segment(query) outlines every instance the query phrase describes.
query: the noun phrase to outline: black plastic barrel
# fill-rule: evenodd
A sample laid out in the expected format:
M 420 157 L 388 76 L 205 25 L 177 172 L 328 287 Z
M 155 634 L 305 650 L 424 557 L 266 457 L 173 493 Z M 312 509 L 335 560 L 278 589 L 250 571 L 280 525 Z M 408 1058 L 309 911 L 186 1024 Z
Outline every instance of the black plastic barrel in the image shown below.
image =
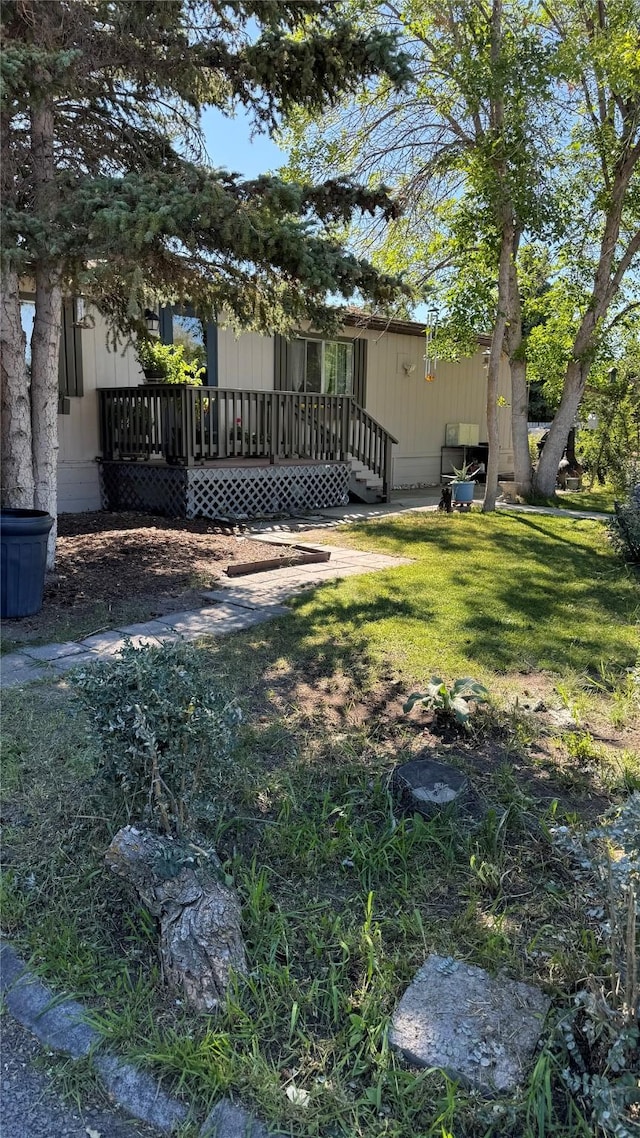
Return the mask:
M 2 618 L 20 618 L 35 614 L 42 608 L 48 537 L 54 519 L 45 511 L 21 509 L 1 509 L 0 514 L 0 547 L 1 551 L 0 570 L 0 614 Z

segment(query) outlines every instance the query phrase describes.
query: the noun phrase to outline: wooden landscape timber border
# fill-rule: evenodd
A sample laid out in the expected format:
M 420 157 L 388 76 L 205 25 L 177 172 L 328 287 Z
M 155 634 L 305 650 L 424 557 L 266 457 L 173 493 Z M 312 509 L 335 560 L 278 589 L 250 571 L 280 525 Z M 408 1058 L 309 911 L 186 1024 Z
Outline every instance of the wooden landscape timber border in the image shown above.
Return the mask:
M 299 565 L 329 562 L 331 555 L 330 551 L 314 549 L 304 545 L 286 545 L 287 549 L 297 554 L 294 560 L 286 556 L 245 563 L 231 564 L 226 568 L 226 575 L 233 578 L 277 569 L 294 567 Z

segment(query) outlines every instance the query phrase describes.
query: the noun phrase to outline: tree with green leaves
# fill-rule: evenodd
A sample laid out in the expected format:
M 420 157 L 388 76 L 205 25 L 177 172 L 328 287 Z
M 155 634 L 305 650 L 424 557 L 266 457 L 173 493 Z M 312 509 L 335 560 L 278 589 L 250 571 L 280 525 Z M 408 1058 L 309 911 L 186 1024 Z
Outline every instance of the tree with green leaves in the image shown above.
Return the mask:
M 152 301 L 191 303 L 202 318 L 223 313 L 239 327 L 286 331 L 306 317 L 320 329 L 336 326 L 337 312 L 327 298 L 359 295 L 374 304 L 384 304 L 397 292 L 397 282 L 346 250 L 325 230 L 330 223 L 346 224 L 357 210 L 391 216 L 395 209 L 382 188 L 368 190 L 341 178 L 314 185 L 290 185 L 270 176 L 247 180 L 209 163 L 200 126 L 203 107 L 214 106 L 229 114 L 242 105 L 260 129 L 271 129 L 296 106 L 318 114 L 374 76 L 384 74 L 391 88 L 403 85 L 408 69 L 390 34 L 374 29 L 362 31 L 340 15 L 330 0 L 4 0 L 1 15 L 2 51 L 2 302 L 0 312 L 2 395 L 2 504 L 56 511 L 57 371 L 63 294 L 73 292 L 88 296 L 108 318 L 115 335 L 142 332 L 144 309 Z M 31 280 L 35 303 L 30 376 L 25 365 L 25 339 L 20 320 L 20 283 Z
M 554 492 L 558 465 L 587 387 L 591 369 L 612 330 L 639 304 L 632 276 L 640 254 L 640 11 L 638 0 L 551 1 L 543 5 L 549 33 L 556 37 L 560 67 L 560 88 L 570 126 L 555 194 L 565 204 L 562 236 L 563 270 L 557 289 L 562 292 L 561 311 L 570 333 L 565 335 L 561 397 L 536 474 L 536 491 L 547 496 Z
M 407 96 L 398 97 L 382 79 L 322 116 L 314 129 L 301 111 L 292 121 L 293 147 L 291 168 L 297 176 L 354 170 L 367 186 L 384 179 L 394 187 L 403 212 L 388 225 L 359 226 L 351 236 L 385 270 L 405 271 L 418 299 L 438 297 L 443 313 L 439 344 L 450 352 L 475 349 L 477 334 L 493 327 L 487 411 L 490 438 L 495 404 L 495 362 L 501 346 L 510 362 L 512 431 L 516 482 L 526 494 L 533 487 L 528 442 L 528 361 L 543 356 L 558 370 L 560 392 L 554 422 L 535 479 L 536 491 L 553 494 L 559 463 L 594 361 L 609 330 L 632 304 L 633 270 L 640 245 L 638 226 L 640 134 L 637 0 L 574 0 L 534 4 L 519 0 L 500 3 L 409 1 L 400 5 L 380 0 L 375 16 L 399 33 L 411 59 L 412 81 Z M 525 249 L 544 248 L 549 270 L 545 305 L 534 305 L 536 285 Z M 366 8 L 363 23 L 374 18 Z
M 497 422 L 499 364 L 505 348 L 515 359 L 520 351 L 520 301 L 514 267 L 522 235 L 534 225 L 541 226 L 547 210 L 546 161 L 534 127 L 541 117 L 549 89 L 549 49 L 532 23 L 529 6 L 516 0 L 493 0 L 487 5 L 470 0 L 444 4 L 429 0 L 408 0 L 400 5 L 383 2 L 376 6 L 376 15 L 388 29 L 398 33 L 411 61 L 412 81 L 407 94 L 398 95 L 382 77 L 353 100 L 345 100 L 309 130 L 309 117 L 300 112 L 290 121 L 294 141 L 291 168 L 298 177 L 354 170 L 366 185 L 390 182 L 402 207 L 398 218 L 387 225 L 359 226 L 354 236 L 385 271 L 404 271 L 419 300 L 439 295 L 446 326 L 439 345 L 446 339 L 450 351 L 475 350 L 478 334 L 492 328 L 487 384 L 487 421 L 489 456 L 484 508 L 493 510 L 497 491 L 499 444 Z M 524 418 L 514 419 L 523 436 L 517 453 L 524 456 L 525 468 L 516 472 L 520 483 L 530 481 L 526 410 L 526 381 L 523 368 L 514 370 L 512 403 L 525 408 Z

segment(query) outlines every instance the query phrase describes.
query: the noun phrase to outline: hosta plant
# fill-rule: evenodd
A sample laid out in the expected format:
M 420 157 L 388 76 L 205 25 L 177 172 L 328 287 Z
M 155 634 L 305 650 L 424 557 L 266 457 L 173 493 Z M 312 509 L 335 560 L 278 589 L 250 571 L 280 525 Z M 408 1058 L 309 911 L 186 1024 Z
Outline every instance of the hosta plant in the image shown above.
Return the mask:
M 415 692 L 410 695 L 404 705 L 403 710 L 409 713 L 418 702 L 433 710 L 437 715 L 452 720 L 468 730 L 472 706 L 487 702 L 488 698 L 488 690 L 481 684 L 469 677 L 457 679 L 450 687 L 439 677 L 433 676 L 427 687 L 426 692 Z

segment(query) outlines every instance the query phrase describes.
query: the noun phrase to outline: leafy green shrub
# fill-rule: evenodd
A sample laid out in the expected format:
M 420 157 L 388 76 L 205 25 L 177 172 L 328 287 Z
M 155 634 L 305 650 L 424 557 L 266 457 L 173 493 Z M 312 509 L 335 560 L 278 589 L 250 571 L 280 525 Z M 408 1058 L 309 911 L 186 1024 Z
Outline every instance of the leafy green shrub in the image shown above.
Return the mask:
M 610 524 L 609 529 L 611 540 L 614 546 L 625 559 L 636 563 L 640 562 L 640 482 L 631 489 L 626 500 L 615 504 L 615 515 Z
M 184 345 L 166 345 L 155 339 L 139 339 L 136 348 L 137 355 L 143 370 L 158 373 L 159 377 L 158 382 L 170 384 L 182 384 L 201 385 L 205 368 L 198 366 L 197 362 L 191 362 L 185 358 L 185 350 Z
M 129 642 L 117 659 L 101 662 L 75 675 L 73 683 L 89 712 L 102 749 L 102 773 L 115 785 L 125 805 L 128 818 L 156 825 L 163 833 L 181 835 L 191 820 L 212 814 L 211 796 L 221 789 L 232 759 L 241 715 L 239 708 L 214 686 L 203 668 L 195 648 L 183 643 L 135 649 Z
M 403 706 L 404 712 L 410 712 L 418 702 L 434 710 L 437 716 L 454 721 L 468 730 L 471 711 L 470 703 L 478 704 L 487 702 L 488 692 L 484 686 L 470 678 L 460 678 L 449 688 L 441 678 L 433 676 L 425 693 L 416 692 L 411 694 Z

